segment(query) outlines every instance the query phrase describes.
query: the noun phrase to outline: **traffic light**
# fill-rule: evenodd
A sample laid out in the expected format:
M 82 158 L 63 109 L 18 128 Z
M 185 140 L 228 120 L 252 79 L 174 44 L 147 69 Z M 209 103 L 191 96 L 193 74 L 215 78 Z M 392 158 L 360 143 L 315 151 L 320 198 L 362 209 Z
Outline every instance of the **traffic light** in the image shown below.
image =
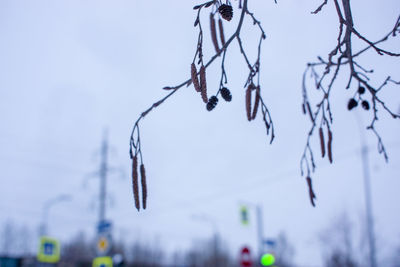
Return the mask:
M 261 265 L 264 266 L 273 266 L 273 265 L 275 262 L 275 258 L 274 254 L 270 253 L 266 253 L 262 255 L 260 261 L 261 261 Z
M 249 221 L 248 215 L 248 211 L 246 206 L 242 206 L 240 210 L 240 215 L 242 224 L 244 225 L 248 225 Z

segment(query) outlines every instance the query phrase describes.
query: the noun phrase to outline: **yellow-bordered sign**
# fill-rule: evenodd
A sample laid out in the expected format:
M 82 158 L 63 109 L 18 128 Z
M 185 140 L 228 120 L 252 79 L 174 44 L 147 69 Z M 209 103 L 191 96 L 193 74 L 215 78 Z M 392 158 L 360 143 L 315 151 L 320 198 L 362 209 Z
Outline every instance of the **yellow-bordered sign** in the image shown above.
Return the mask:
M 98 257 L 94 258 L 93 262 L 92 267 L 112 267 L 113 265 L 112 258 L 107 256 L 103 256 L 105 257 Z
M 59 241 L 53 238 L 43 236 L 40 240 L 40 244 L 39 251 L 37 255 L 37 258 L 39 262 L 50 263 L 56 263 L 59 261 L 60 257 L 60 246 Z
M 109 235 L 101 235 L 97 237 L 96 247 L 98 255 L 98 256 L 102 256 L 106 255 L 109 251 L 111 247 L 111 239 Z

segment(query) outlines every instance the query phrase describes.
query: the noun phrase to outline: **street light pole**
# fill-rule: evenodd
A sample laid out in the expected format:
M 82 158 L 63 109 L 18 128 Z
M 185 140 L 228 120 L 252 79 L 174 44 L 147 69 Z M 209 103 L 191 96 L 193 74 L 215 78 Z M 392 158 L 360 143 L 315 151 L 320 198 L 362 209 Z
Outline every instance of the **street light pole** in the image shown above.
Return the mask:
M 360 115 L 357 113 L 357 120 L 359 124 L 361 140 L 362 149 L 361 150 L 361 154 L 363 171 L 364 181 L 364 187 L 366 210 L 366 219 L 368 236 L 369 250 L 369 255 L 370 267 L 377 267 L 376 256 L 375 238 L 373 217 L 372 210 L 372 203 L 371 182 L 368 155 L 368 148 L 366 143 L 364 134 Z
M 48 232 L 48 216 L 50 208 L 55 204 L 58 203 L 65 201 L 67 201 L 71 199 L 71 196 L 69 195 L 63 194 L 65 195 L 60 195 L 55 198 L 47 200 L 44 204 L 42 210 L 42 220 L 39 231 L 39 234 L 42 236 L 46 235 Z

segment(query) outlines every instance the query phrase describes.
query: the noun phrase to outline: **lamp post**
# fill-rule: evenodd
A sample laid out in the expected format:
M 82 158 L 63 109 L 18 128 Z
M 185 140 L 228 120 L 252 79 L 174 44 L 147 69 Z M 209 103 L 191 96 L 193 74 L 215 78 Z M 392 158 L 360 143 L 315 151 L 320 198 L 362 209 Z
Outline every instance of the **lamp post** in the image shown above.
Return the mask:
M 368 147 L 365 139 L 361 116 L 356 112 L 357 119 L 358 125 L 359 123 L 361 146 L 362 146 L 361 153 L 364 183 L 364 188 L 366 211 L 366 219 L 368 239 L 369 249 L 369 255 L 370 267 L 377 267 L 376 256 L 376 251 L 375 240 L 374 227 L 372 205 L 371 180 L 369 166 L 368 151 Z
M 48 200 L 44 203 L 42 210 L 42 220 L 39 231 L 40 235 L 43 236 L 47 234 L 48 232 L 48 216 L 50 208 L 56 204 L 62 202 L 71 200 L 71 196 L 66 194 L 64 194 Z

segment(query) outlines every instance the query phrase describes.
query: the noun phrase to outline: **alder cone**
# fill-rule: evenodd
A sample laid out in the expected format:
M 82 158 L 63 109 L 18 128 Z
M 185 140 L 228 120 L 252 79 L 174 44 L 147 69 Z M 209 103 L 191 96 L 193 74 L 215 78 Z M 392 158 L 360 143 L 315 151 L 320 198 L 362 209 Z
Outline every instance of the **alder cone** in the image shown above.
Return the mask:
M 211 96 L 206 106 L 207 110 L 209 111 L 213 110 L 216 106 L 218 102 L 218 98 L 216 96 L 212 96 L 212 98 Z
M 228 102 L 229 102 L 232 100 L 232 96 L 231 93 L 228 88 L 224 87 L 221 90 L 221 95 L 224 100 Z
M 369 102 L 365 100 L 362 101 L 362 106 L 365 110 L 369 110 L 370 108 Z
M 228 21 L 230 21 L 232 19 L 233 15 L 233 11 L 232 6 L 224 4 L 222 4 L 218 9 L 218 10 L 222 17 L 223 18 Z
M 348 107 L 347 105 L 348 110 L 352 110 L 353 108 L 357 107 L 358 103 L 354 98 L 351 98 L 348 103 Z

